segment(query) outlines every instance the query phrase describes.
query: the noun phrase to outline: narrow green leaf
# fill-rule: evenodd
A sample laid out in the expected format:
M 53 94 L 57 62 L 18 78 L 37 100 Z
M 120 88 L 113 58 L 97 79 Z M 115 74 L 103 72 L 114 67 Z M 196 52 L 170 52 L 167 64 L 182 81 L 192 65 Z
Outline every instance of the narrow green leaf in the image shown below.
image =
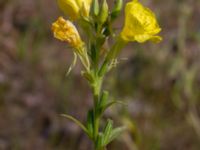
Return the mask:
M 110 107 L 115 104 L 120 104 L 126 106 L 127 106 L 127 104 L 121 101 L 111 101 L 113 102 L 109 102 L 106 106 L 106 109 Z
M 108 99 L 109 93 L 107 91 L 103 91 L 103 93 L 102 93 L 99 101 L 97 107 L 98 105 L 98 111 L 97 115 L 99 116 L 102 115 L 105 105 L 106 106 Z
M 94 115 L 93 110 L 90 110 L 87 115 L 87 124 L 86 124 L 89 135 L 89 136 L 92 140 L 93 137 L 94 127 Z
M 106 106 L 108 99 L 109 93 L 107 91 L 103 91 L 102 95 L 101 95 L 99 103 L 99 107 L 101 107 Z
M 124 102 L 120 101 L 112 101 L 106 104 L 107 105 L 102 106 L 102 111 L 101 109 L 102 113 L 107 109 L 115 104 L 119 104 L 127 106 L 126 105 Z
M 103 133 L 99 133 L 96 141 L 96 149 L 99 150 L 103 147 L 103 140 L 104 136 L 103 138 Z
M 78 120 L 75 118 L 69 115 L 65 114 L 61 114 L 61 116 L 66 118 L 72 121 L 78 125 L 85 133 L 89 135 L 87 128 Z
M 107 140 L 107 144 L 106 142 L 105 145 L 109 144 L 111 142 L 120 135 L 120 134 L 126 130 L 126 127 L 118 127 L 114 129 L 113 129 L 108 141 Z
M 102 146 L 108 145 L 105 143 L 108 143 L 109 140 L 110 142 L 110 137 L 112 133 L 113 127 L 113 121 L 112 120 L 108 120 L 103 132 L 104 136 L 103 137 L 103 141 L 102 145 L 103 144 Z

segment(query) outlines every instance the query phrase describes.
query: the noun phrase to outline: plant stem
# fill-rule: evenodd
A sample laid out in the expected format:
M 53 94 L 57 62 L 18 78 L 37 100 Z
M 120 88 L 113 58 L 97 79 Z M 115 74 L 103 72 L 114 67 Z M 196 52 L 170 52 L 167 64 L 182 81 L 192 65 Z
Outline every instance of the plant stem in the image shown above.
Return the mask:
M 94 134 L 93 132 L 94 138 L 93 140 L 94 144 L 95 150 L 97 150 L 96 147 L 96 143 L 98 136 L 99 132 L 100 120 L 100 116 L 98 114 L 98 106 L 100 98 L 102 83 L 103 78 L 98 76 L 98 69 L 95 69 L 94 73 L 95 79 L 93 84 L 92 82 L 93 88 L 93 94 L 94 104 L 93 108 L 94 112 Z

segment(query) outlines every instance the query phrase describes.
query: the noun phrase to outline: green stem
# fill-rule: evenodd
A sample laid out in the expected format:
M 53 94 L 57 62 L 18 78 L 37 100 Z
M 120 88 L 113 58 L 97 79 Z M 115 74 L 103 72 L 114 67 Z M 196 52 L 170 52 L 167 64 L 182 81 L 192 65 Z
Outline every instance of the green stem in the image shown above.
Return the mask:
M 94 80 L 90 83 L 92 87 L 93 97 L 94 103 L 93 110 L 94 116 L 94 120 L 93 124 L 94 122 L 93 126 L 94 124 L 93 137 L 94 146 L 95 148 L 97 147 L 96 144 L 99 133 L 100 119 L 100 117 L 98 113 L 98 106 L 100 98 L 101 90 L 102 82 L 103 78 L 98 76 L 98 70 L 100 69 L 96 68 L 95 67 L 93 74 Z
M 89 72 L 92 74 L 90 74 L 93 79 L 89 81 L 92 88 L 93 98 L 94 103 L 93 110 L 93 117 L 94 115 L 93 124 L 93 141 L 95 150 L 106 150 L 106 147 L 99 149 L 98 141 L 99 135 L 99 130 L 101 118 L 101 115 L 99 115 L 99 104 L 101 93 L 102 83 L 106 72 L 108 72 L 108 68 L 111 61 L 116 58 L 119 53 L 121 49 L 125 44 L 119 37 L 118 39 L 114 45 L 108 53 L 101 67 L 99 69 L 99 63 L 98 59 L 95 59 L 100 56 L 95 57 L 94 60 L 92 67 L 92 71 Z M 95 51 L 99 51 L 98 47 Z M 96 53 L 94 54 L 96 55 Z
M 100 120 L 97 110 L 98 112 L 98 104 L 100 96 L 101 91 L 102 79 L 98 77 L 96 77 L 96 78 L 93 89 L 94 105 L 94 118 L 95 116 L 94 125 L 94 134 L 95 142 L 99 132 L 99 126 Z M 98 72 L 98 71 L 99 70 L 95 71 Z
M 119 37 L 118 37 L 115 43 L 110 50 L 107 55 L 101 67 L 99 72 L 99 76 L 104 76 L 107 71 L 108 71 L 108 67 L 111 61 L 117 57 L 121 50 L 127 43 Z

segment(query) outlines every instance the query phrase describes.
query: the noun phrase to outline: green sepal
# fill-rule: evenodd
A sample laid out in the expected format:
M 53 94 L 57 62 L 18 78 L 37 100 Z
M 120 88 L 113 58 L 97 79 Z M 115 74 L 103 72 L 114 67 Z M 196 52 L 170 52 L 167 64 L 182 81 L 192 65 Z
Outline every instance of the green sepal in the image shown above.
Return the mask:
M 123 0 L 115 0 L 115 3 L 112 11 L 110 15 L 111 17 L 111 21 L 114 21 L 119 15 L 122 9 L 123 5 Z
M 94 125 L 94 114 L 93 110 L 89 110 L 89 111 L 87 115 L 87 121 L 86 125 L 88 132 L 88 136 L 92 139 L 93 139 Z
M 78 120 L 72 116 L 65 114 L 61 114 L 61 116 L 66 118 L 72 121 L 76 124 L 88 135 L 89 135 L 88 129 Z

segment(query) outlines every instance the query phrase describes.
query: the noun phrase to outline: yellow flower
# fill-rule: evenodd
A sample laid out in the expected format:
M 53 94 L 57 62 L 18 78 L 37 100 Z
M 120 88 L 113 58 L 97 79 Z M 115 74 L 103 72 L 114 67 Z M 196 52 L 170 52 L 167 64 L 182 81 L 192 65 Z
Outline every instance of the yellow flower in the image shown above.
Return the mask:
M 159 36 L 155 36 L 161 31 L 161 29 L 158 24 L 154 13 L 149 9 L 145 7 L 140 3 L 139 4 L 138 0 L 132 0 L 131 2 L 127 3 L 125 10 L 125 24 L 122 31 L 120 35 L 123 40 L 128 42 L 131 41 L 136 41 L 140 43 L 142 43 L 148 40 L 150 40 L 154 42 L 159 42 L 163 39 Z
M 87 50 L 86 50 L 84 42 L 82 41 L 78 32 L 76 28 L 73 24 L 73 23 L 69 21 L 64 19 L 63 17 L 59 17 L 52 25 L 52 30 L 54 34 L 54 37 L 60 40 L 68 43 L 74 48 L 74 52 L 75 56 L 78 55 L 81 61 L 87 70 L 89 70 L 90 66 L 90 62 L 87 54 Z M 75 60 L 75 61 L 69 69 L 69 71 L 71 70 L 72 66 L 74 66 L 76 59 Z
M 81 47 L 83 43 L 78 32 L 76 28 L 72 23 L 72 22 L 69 21 L 64 19 L 63 17 L 59 17 L 57 21 L 55 21 L 52 25 L 52 30 L 54 34 L 54 37 L 62 41 L 68 42 L 72 47 L 76 48 Z
M 74 20 L 78 19 L 81 15 L 85 17 L 88 17 L 89 16 L 90 8 L 92 1 L 93 0 L 57 0 L 58 4 L 58 5 L 63 12 L 70 17 L 70 19 Z

